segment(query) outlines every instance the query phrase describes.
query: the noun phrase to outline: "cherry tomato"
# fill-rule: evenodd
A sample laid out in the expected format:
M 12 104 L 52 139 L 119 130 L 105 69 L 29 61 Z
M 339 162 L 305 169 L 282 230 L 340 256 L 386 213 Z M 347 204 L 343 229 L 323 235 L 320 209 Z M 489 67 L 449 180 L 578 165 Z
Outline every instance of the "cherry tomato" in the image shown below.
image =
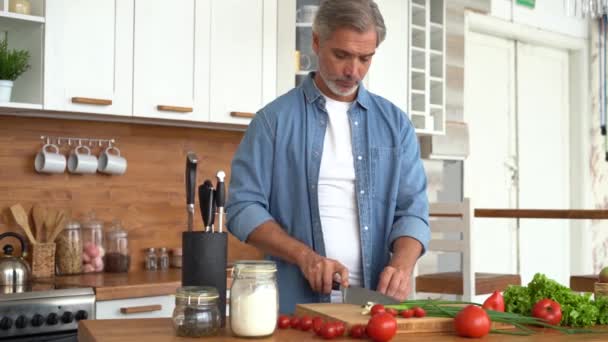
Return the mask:
M 384 312 L 386 313 L 380 313 L 372 316 L 368 322 L 366 329 L 366 334 L 375 342 L 386 342 L 390 340 L 396 333 L 397 329 L 397 323 L 395 318 L 391 314 Z
M 412 309 L 409 309 L 401 311 L 400 316 L 404 318 L 410 318 L 414 317 L 414 310 Z
M 371 314 L 371 316 L 373 316 L 377 314 L 386 312 L 385 308 L 383 305 L 379 304 L 374 304 L 376 305 L 373 305 L 370 312 Z
M 346 328 L 344 323 L 342 322 L 337 321 L 333 323 L 336 329 L 336 336 L 343 336 L 345 332 Z
M 321 336 L 320 332 L 323 325 L 324 325 L 324 321 L 319 317 L 314 317 L 312 321 L 312 329 L 317 335 Z
M 350 330 L 350 336 L 353 338 L 360 338 L 364 337 L 365 333 L 365 326 L 361 324 L 356 324 L 352 326 Z
M 281 315 L 278 317 L 277 324 L 280 330 L 281 329 L 286 329 L 290 327 L 290 317 L 285 315 Z
M 398 315 L 398 311 L 396 309 L 390 308 L 385 308 L 385 312 L 389 313 L 390 314 L 394 317 L 396 317 Z
M 414 313 L 414 317 L 416 317 L 421 318 L 426 316 L 426 312 L 423 308 L 419 307 L 414 307 L 413 309 Z
M 477 338 L 483 337 L 489 333 L 491 326 L 491 322 L 489 317 L 485 310 L 478 306 L 474 305 L 468 305 L 457 314 L 454 319 L 454 326 L 456 331 L 459 336 Z
M 562 317 L 561 307 L 560 304 L 550 299 L 542 299 L 535 304 L 532 310 L 532 316 L 543 320 L 552 325 L 559 325 Z
M 300 318 L 300 320 L 299 329 L 303 331 L 307 331 L 311 329 L 313 322 L 312 318 L 309 316 L 304 316 Z
M 300 318 L 296 316 L 293 316 L 290 321 L 290 327 L 294 329 L 298 329 L 300 324 Z
M 332 339 L 336 337 L 337 336 L 337 332 L 336 328 L 334 324 L 330 322 L 326 323 L 325 323 L 321 329 L 321 336 L 325 339 Z

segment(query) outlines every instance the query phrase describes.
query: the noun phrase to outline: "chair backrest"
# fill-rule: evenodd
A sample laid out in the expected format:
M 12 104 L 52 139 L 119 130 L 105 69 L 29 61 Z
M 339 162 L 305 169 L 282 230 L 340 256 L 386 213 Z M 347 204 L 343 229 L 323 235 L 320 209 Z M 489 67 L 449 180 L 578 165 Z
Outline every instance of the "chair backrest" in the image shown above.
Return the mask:
M 473 267 L 471 228 L 471 220 L 472 214 L 471 210 L 470 199 L 466 198 L 461 202 L 451 203 L 429 203 L 429 221 L 431 232 L 431 239 L 427 252 L 461 252 L 462 258 L 463 296 L 463 300 L 471 300 L 475 293 L 475 274 Z M 416 266 L 412 275 L 412 292 L 415 298 L 415 279 L 418 274 L 418 267 Z M 458 235 L 460 239 L 449 239 L 445 238 L 445 233 L 457 233 L 449 235 Z

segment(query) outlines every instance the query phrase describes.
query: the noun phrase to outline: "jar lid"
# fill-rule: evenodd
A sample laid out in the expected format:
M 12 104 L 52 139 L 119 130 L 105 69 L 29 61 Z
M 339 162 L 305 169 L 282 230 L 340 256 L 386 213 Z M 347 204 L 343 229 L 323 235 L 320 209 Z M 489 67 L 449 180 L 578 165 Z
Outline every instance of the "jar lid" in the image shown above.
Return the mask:
M 173 248 L 171 251 L 173 255 L 180 256 L 183 254 L 182 248 Z
M 79 222 L 75 220 L 71 220 L 67 222 L 64 229 L 69 230 L 80 229 L 81 227 Z
M 146 251 L 151 253 L 154 252 L 155 252 L 155 248 L 153 247 L 148 247 L 150 248 L 146 248 Z
M 176 296 L 176 302 L 185 303 L 185 304 L 194 305 L 204 304 L 215 301 L 219 296 L 217 289 L 215 287 L 201 286 L 185 286 L 177 289 Z
M 119 238 L 123 238 L 127 237 L 127 231 L 123 229 L 119 220 L 114 220 L 112 226 L 108 232 L 107 233 L 108 238 L 113 239 Z
M 82 228 L 93 229 L 102 229 L 103 227 L 103 222 L 99 220 L 96 219 L 96 216 L 94 212 L 92 212 L 88 214 L 87 219 L 85 219 L 82 225 Z
M 273 273 L 277 270 L 275 261 L 265 260 L 241 260 L 234 262 L 233 273 Z

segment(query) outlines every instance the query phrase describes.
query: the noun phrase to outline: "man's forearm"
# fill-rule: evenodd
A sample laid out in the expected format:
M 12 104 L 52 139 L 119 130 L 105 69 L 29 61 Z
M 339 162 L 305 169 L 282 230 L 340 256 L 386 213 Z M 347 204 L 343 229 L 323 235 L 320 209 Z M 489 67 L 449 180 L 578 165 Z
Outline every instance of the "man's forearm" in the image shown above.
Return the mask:
M 247 242 L 266 253 L 280 258 L 290 263 L 299 265 L 306 255 L 312 251 L 308 246 L 287 234 L 279 225 L 276 221 L 272 220 L 263 223 L 254 230 L 248 237 Z
M 394 242 L 392 247 L 393 254 L 389 264 L 394 267 L 395 267 L 407 272 L 408 274 L 412 272 L 414 266 L 422 251 L 422 247 L 421 243 L 417 240 L 410 237 L 405 236 L 397 238 Z

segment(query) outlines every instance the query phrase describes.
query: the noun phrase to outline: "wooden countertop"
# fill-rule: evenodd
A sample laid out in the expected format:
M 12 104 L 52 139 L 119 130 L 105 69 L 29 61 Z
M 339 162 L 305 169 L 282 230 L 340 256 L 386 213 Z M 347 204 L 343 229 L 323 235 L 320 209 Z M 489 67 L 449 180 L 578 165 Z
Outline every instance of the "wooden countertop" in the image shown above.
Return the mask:
M 194 341 L 190 338 L 176 337 L 173 330 L 171 318 L 158 318 L 156 319 L 92 320 L 81 321 L 78 330 L 78 341 L 83 342 L 119 342 L 142 341 L 151 342 L 160 341 L 164 342 L 173 341 Z M 565 335 L 552 331 L 543 331 L 530 336 L 518 336 L 495 334 L 490 334 L 481 340 L 488 342 L 494 341 L 507 342 L 511 341 L 515 342 L 548 341 L 554 342 L 565 341 L 608 341 L 608 325 L 595 329 L 601 333 L 593 334 Z M 461 338 L 454 335 L 424 333 L 426 334 L 404 334 L 396 335 L 392 340 L 393 342 L 408 341 L 431 341 L 435 342 L 470 341 L 470 339 Z M 273 336 L 262 339 L 256 339 L 256 341 L 322 341 L 311 332 L 304 332 L 291 329 L 286 330 L 277 330 Z M 206 341 L 243 341 L 252 340 L 233 337 L 227 329 L 219 336 L 203 338 Z M 345 337 L 337 340 L 345 340 L 356 341 Z

